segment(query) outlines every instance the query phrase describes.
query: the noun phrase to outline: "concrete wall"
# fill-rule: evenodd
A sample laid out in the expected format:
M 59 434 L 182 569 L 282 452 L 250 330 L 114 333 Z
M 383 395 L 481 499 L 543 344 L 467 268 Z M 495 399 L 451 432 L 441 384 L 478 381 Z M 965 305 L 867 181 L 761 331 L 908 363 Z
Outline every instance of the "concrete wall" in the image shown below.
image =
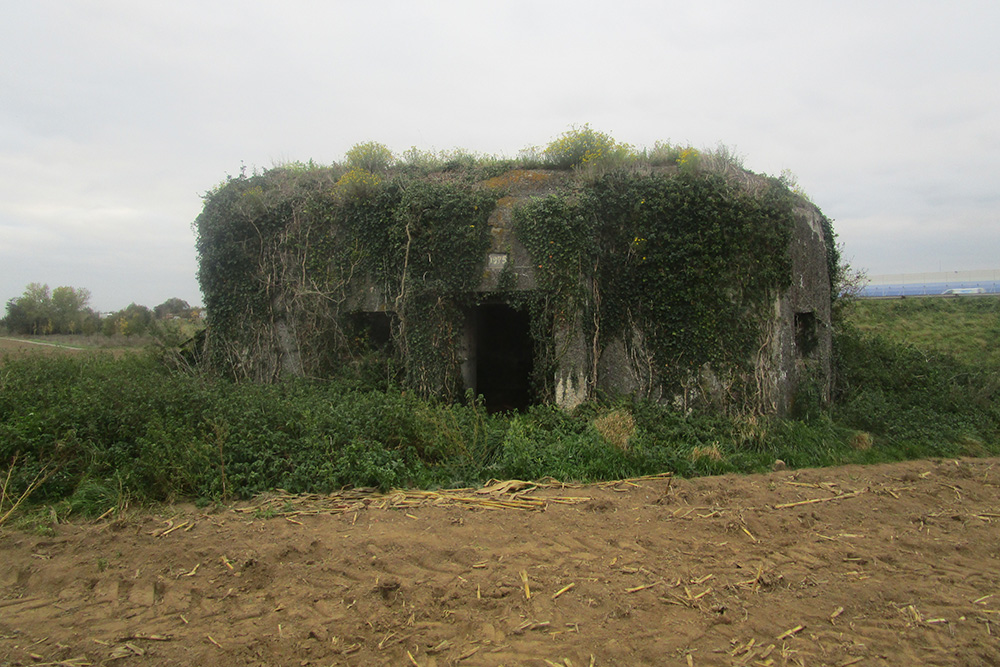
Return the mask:
M 815 206 L 805 204 L 796 209 L 797 224 L 794 230 L 791 248 L 793 282 L 791 287 L 775 304 L 774 336 L 771 341 L 770 359 L 761 359 L 761 366 L 769 386 L 767 396 L 777 414 L 784 415 L 792 411 L 796 392 L 800 384 L 808 380 L 816 383 L 825 400 L 829 400 L 832 380 L 832 343 L 831 298 L 825 239 L 821 222 L 822 214 Z M 809 325 L 810 313 L 815 343 L 811 344 L 802 328 Z
M 491 243 L 483 277 L 479 288 L 479 292 L 491 292 L 503 287 L 521 291 L 534 290 L 536 286 L 533 261 L 528 252 L 515 236 L 513 225 L 513 211 L 516 206 L 534 197 L 541 197 L 559 190 L 569 177 L 566 173 L 543 171 L 514 170 L 503 176 L 487 181 L 487 185 L 505 187 L 510 194 L 498 201 L 488 221 L 491 233 Z M 509 284 L 500 285 L 503 273 L 509 274 Z
M 754 396 L 748 404 L 763 413 L 783 415 L 791 412 L 800 383 L 810 379 L 817 383 L 823 399 L 830 399 L 832 368 L 831 300 L 826 250 L 820 211 L 814 206 L 804 203 L 795 210 L 796 220 L 791 242 L 792 286 L 775 301 L 771 315 L 760 331 L 760 350 L 755 361 L 755 376 L 749 379 Z M 600 352 L 596 385 L 603 392 L 635 395 L 654 400 L 668 400 L 683 408 L 700 401 L 725 407 L 726 390 L 734 378 L 718 376 L 710 367 L 702 368 L 697 377 L 692 377 L 687 388 L 678 395 L 664 396 L 659 389 L 652 357 L 644 345 L 641 331 L 634 328 L 629 334 L 606 345 Z M 571 363 L 585 367 L 584 363 L 573 358 Z
M 806 379 L 816 382 L 824 398 L 830 397 L 832 344 L 829 280 L 821 211 L 804 201 L 795 211 L 796 223 L 791 240 L 792 286 L 774 302 L 773 313 L 761 329 L 761 343 L 752 384 L 754 408 L 764 413 L 785 414 L 793 410 L 797 387 Z M 569 410 L 592 397 L 595 390 L 674 402 L 683 408 L 700 399 L 721 405 L 734 378 L 716 376 L 711 368 L 702 368 L 681 396 L 663 396 L 651 354 L 645 347 L 642 331 L 633 326 L 628 334 L 597 349 L 578 320 L 556 325 L 552 335 L 558 367 L 552 380 L 556 404 Z M 478 292 L 493 293 L 501 300 L 503 290 L 526 291 L 537 289 L 533 260 L 513 232 L 513 211 L 519 203 L 560 190 L 573 175 L 556 172 L 515 170 L 496 179 L 490 184 L 505 187 L 510 194 L 499 201 L 490 218 L 491 243 Z M 469 389 L 477 386 L 475 350 L 477 335 L 474 319 L 468 320 L 460 353 L 462 378 Z M 355 297 L 361 310 L 393 310 L 393 304 L 372 285 Z

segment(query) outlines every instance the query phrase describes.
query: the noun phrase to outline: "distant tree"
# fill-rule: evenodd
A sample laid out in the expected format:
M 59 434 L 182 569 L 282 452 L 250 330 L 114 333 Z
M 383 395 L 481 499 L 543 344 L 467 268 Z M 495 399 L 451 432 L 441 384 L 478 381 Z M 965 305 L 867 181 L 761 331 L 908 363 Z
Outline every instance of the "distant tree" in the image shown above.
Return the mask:
M 113 313 L 108 315 L 102 319 L 101 330 L 105 336 L 112 336 L 121 333 L 121 324 L 124 320 L 119 321 L 118 313 Z
M 31 283 L 26 288 L 22 296 L 16 299 L 12 299 L 8 302 L 5 323 L 11 332 L 29 335 L 51 333 L 53 328 L 53 311 L 50 291 L 47 284 Z
M 85 335 L 92 335 L 98 332 L 101 327 L 102 321 L 99 313 L 90 308 L 86 308 L 81 319 L 80 332 Z
M 79 333 L 83 328 L 83 322 L 90 313 L 87 307 L 90 297 L 90 293 L 87 289 L 61 286 L 54 289 L 51 296 L 51 306 L 53 331 L 59 333 Z
M 96 330 L 97 313 L 87 307 L 91 294 L 87 289 L 61 286 L 50 291 L 47 284 L 31 283 L 26 288 L 22 296 L 9 300 L 6 306 L 6 314 L 2 321 L 9 331 L 25 335 L 34 335 L 56 333 L 76 333 Z
M 30 283 L 21 298 L 23 307 L 31 325 L 31 334 L 46 334 L 52 332 L 52 310 L 51 295 L 48 284 Z
M 147 333 L 154 327 L 154 312 L 147 307 L 133 303 L 127 307 L 107 317 L 104 322 L 103 333 L 107 335 L 121 334 L 126 336 L 141 335 Z
M 23 334 L 30 333 L 31 325 L 28 314 L 20 299 L 16 298 L 10 298 L 6 305 L 6 313 L 2 323 L 9 332 Z
M 191 311 L 190 305 L 185 301 L 179 298 L 171 298 L 156 306 L 153 310 L 156 319 L 161 320 L 171 318 L 175 316 L 188 317 Z

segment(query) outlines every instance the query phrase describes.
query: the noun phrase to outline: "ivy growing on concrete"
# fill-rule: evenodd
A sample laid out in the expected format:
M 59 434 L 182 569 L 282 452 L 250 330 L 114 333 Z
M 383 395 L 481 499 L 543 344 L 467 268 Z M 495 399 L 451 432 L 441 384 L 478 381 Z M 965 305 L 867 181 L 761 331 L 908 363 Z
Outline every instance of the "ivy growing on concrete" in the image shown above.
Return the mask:
M 206 196 L 204 210 L 196 221 L 200 262 L 199 277 L 209 313 L 209 363 L 236 378 L 270 382 L 285 373 L 326 376 L 358 357 L 364 345 L 351 327 L 350 314 L 359 310 L 392 312 L 396 348 L 403 365 L 405 383 L 426 395 L 454 396 L 458 391 L 457 352 L 463 296 L 478 284 L 489 242 L 488 216 L 500 194 L 456 179 L 365 178 L 356 167 L 346 173 L 325 169 L 302 172 L 282 169 L 232 179 Z
M 637 163 L 645 155 L 585 127 L 554 141 L 546 155 L 553 165 L 573 170 L 578 177 L 514 207 L 515 234 L 531 255 L 536 291 L 517 292 L 514 272 L 505 268 L 492 294 L 478 293 L 491 240 L 489 216 L 506 192 L 502 175 L 520 166 L 517 161 L 417 154 L 398 162 L 380 143 L 359 144 L 344 167 L 284 167 L 232 178 L 205 196 L 204 210 L 196 221 L 201 282 L 210 324 L 207 360 L 234 379 L 272 381 L 285 374 L 325 377 L 356 367 L 366 358 L 365 334 L 353 317 L 358 312 L 384 312 L 399 374 L 387 378 L 425 395 L 453 399 L 462 395 L 460 367 L 467 309 L 486 297 L 529 311 L 535 348 L 536 400 L 552 400 L 551 376 L 560 359 L 553 332 L 579 326 L 587 338 L 595 370 L 600 349 L 613 341 L 622 341 L 632 362 L 648 365 L 648 393 L 665 397 L 697 380 L 706 367 L 736 395 L 760 344 L 760 328 L 791 275 L 789 249 L 796 197 L 781 181 L 752 175 L 724 159 L 721 169 L 704 168 L 714 156 L 679 147 L 657 146 L 655 154 L 665 160 Z M 571 156 L 555 165 L 555 155 Z
M 667 175 L 613 172 L 567 193 L 552 194 L 517 210 L 517 234 L 534 258 L 540 286 L 556 298 L 555 317 L 575 315 L 586 328 L 596 350 L 617 337 L 645 357 L 657 386 L 649 389 L 677 390 L 708 364 L 716 372 L 746 373 L 753 358 L 762 325 L 776 297 L 789 284 L 791 273 L 789 250 L 794 198 L 781 184 L 773 180 L 757 191 L 750 191 L 717 174 L 683 171 Z

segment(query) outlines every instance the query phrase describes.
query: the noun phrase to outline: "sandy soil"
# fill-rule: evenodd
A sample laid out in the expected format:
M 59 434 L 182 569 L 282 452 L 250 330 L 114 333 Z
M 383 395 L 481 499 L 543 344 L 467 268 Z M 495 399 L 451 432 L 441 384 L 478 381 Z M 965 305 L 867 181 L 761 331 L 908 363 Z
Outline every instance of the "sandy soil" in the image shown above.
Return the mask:
M 1000 657 L 1000 459 L 969 459 L 680 480 L 663 477 L 592 486 L 498 485 L 489 493 L 345 494 L 337 497 L 279 498 L 208 512 L 188 506 L 56 526 L 54 537 L 7 530 L 0 535 L 0 665 L 490 665 L 998 665 Z

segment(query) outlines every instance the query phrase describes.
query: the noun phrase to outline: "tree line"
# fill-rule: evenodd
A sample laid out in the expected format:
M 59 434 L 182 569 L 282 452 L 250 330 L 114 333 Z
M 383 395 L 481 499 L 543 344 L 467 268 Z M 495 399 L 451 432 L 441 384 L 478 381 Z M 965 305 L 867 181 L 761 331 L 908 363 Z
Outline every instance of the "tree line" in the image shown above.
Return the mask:
M 121 310 L 103 315 L 89 306 L 90 296 L 89 289 L 60 286 L 50 290 L 48 284 L 30 283 L 22 295 L 8 300 L 5 314 L 0 323 L 9 333 L 25 335 L 72 334 L 91 335 L 95 334 L 132 336 L 150 333 L 157 322 L 175 319 L 198 320 L 201 316 L 201 309 L 190 305 L 182 299 L 171 298 L 151 309 L 145 306 L 133 303 Z

